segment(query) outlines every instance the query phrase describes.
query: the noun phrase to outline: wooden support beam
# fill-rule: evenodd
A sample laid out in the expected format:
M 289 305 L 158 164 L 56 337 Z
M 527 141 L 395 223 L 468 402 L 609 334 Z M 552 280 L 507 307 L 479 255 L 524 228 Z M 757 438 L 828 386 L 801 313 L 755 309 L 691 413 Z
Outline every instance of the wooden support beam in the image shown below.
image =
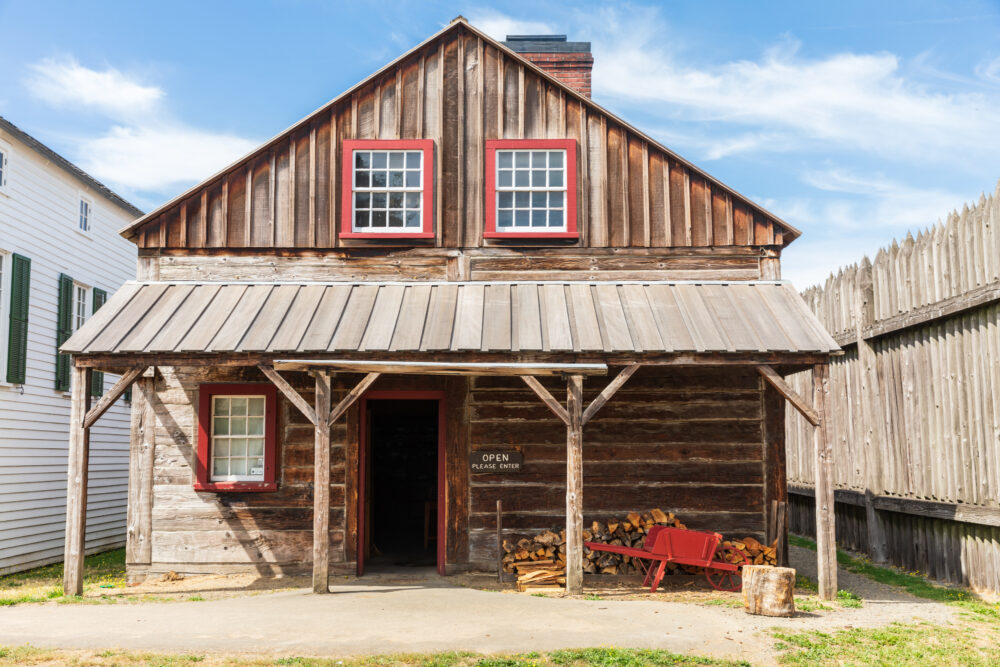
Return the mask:
M 72 369 L 71 398 L 71 410 L 69 430 L 69 450 L 67 492 L 67 508 L 64 553 L 64 594 L 69 595 L 81 595 L 83 591 L 83 569 L 86 533 L 86 519 L 89 449 L 89 428 L 84 425 L 84 419 L 90 407 L 90 391 L 92 370 L 73 365 Z
M 313 593 L 325 594 L 329 592 L 329 520 L 330 498 L 330 451 L 331 427 L 371 385 L 379 377 L 379 373 L 370 373 L 358 383 L 338 405 L 331 412 L 332 396 L 330 376 L 324 372 L 315 372 L 316 385 L 315 408 L 314 499 L 313 552 Z
M 615 394 L 640 367 L 640 364 L 630 364 L 623 369 L 600 393 L 585 410 L 582 416 L 582 424 L 586 425 L 596 414 Z
M 570 375 L 567 381 L 567 411 L 569 418 L 567 426 L 567 480 L 566 503 L 566 541 L 567 551 L 566 592 L 570 595 L 580 595 L 583 591 L 583 519 L 582 515 L 583 457 L 582 391 L 583 377 L 579 375 Z
M 521 378 L 538 396 L 542 401 L 562 422 L 568 426 L 571 422 L 567 411 L 535 377 L 524 374 Z
M 291 403 L 297 407 L 313 426 L 318 426 L 317 415 L 312 406 L 271 366 L 264 364 L 256 366 L 282 393 Z
M 155 455 L 155 439 L 154 375 L 152 366 L 135 382 L 137 390 L 133 395 L 130 443 L 130 466 L 128 484 L 127 526 L 126 541 L 126 565 L 151 565 L 151 537 L 153 490 Z
M 826 419 L 829 387 L 829 364 L 816 364 L 813 368 L 813 399 L 819 421 L 814 430 L 816 496 L 816 525 L 819 598 L 827 600 L 835 599 L 837 590 L 837 570 L 835 532 L 835 505 L 833 481 L 833 452 L 832 443 L 829 437 Z
M 762 365 L 758 365 L 757 369 L 761 376 L 779 392 L 795 409 L 799 411 L 808 422 L 814 427 L 819 425 L 821 418 L 815 409 L 807 404 L 803 398 L 788 385 L 774 369 L 769 366 Z
M 341 417 L 353 404 L 379 377 L 381 373 L 372 372 L 360 381 L 334 409 L 331 415 L 330 420 L 331 424 Z
M 322 360 L 294 359 L 292 360 L 275 360 L 273 366 L 279 370 L 315 370 L 322 369 L 330 371 L 390 373 L 398 374 L 449 375 L 503 375 L 507 376 L 520 375 L 561 375 L 572 373 L 583 375 L 607 374 L 606 364 L 594 364 L 558 363 L 552 364 L 534 363 L 417 362 L 395 361 L 350 360 Z
M 145 370 L 147 366 L 141 365 L 137 365 L 122 375 L 119 379 L 111 388 L 86 415 L 83 422 L 84 428 L 90 428 L 132 384 Z
M 325 373 L 315 373 L 315 422 L 314 483 L 313 571 L 313 593 L 325 594 L 329 592 L 329 520 L 330 498 L 330 473 L 331 405 L 332 401 L 330 376 Z

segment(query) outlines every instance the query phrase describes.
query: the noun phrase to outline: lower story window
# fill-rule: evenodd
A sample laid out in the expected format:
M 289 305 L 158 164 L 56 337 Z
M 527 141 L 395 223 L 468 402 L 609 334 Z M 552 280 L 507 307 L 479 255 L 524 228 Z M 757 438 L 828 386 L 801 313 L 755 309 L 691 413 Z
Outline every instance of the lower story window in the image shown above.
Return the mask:
M 199 388 L 198 470 L 196 488 L 203 490 L 224 491 L 255 491 L 274 490 L 276 486 L 275 466 L 276 462 L 276 393 L 272 384 L 205 384 Z

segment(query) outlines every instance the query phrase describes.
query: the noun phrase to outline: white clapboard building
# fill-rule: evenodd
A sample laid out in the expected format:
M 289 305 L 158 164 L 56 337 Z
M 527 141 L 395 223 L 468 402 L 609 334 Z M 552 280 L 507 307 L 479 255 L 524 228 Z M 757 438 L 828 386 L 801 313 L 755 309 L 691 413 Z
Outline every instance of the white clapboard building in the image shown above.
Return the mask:
M 67 453 L 70 406 L 69 358 L 57 356 L 57 347 L 126 281 L 135 277 L 136 247 L 116 232 L 142 213 L 102 184 L 0 116 L 0 575 L 63 559 L 67 478 Z M 111 408 L 91 437 L 87 546 L 88 553 L 124 545 L 129 453 L 129 406 L 124 398 Z M 95 376 L 92 394 L 99 395 L 115 378 Z

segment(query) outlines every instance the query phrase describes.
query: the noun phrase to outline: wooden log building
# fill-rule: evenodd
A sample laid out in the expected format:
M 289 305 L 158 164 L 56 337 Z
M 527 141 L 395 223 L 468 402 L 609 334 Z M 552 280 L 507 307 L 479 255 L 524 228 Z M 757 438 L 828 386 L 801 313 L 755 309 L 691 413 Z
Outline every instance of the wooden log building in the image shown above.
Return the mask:
M 822 427 L 823 387 L 829 356 L 840 350 L 780 272 L 780 253 L 800 232 L 591 101 L 589 45 L 551 36 L 511 37 L 500 44 L 458 18 L 445 29 L 227 168 L 121 230 L 139 249 L 139 273 L 61 348 L 73 357 L 74 378 L 65 587 L 80 592 L 89 426 L 134 382 L 127 560 L 131 580 L 170 570 L 191 573 L 312 573 L 315 591 L 326 592 L 330 573 L 363 573 L 365 564 L 427 562 L 443 573 L 496 566 L 496 502 L 503 501 L 503 525 L 509 535 L 566 525 L 568 556 L 567 589 L 581 591 L 582 522 L 654 507 L 673 510 L 692 528 L 762 536 L 773 501 L 785 501 L 784 407 L 787 399 L 816 425 L 818 480 L 826 477 L 830 461 Z M 831 502 L 817 492 L 822 590 L 833 595 Z M 811 367 L 819 380 L 812 402 L 791 392 L 781 375 Z M 122 379 L 92 407 L 85 388 L 95 370 L 122 373 Z

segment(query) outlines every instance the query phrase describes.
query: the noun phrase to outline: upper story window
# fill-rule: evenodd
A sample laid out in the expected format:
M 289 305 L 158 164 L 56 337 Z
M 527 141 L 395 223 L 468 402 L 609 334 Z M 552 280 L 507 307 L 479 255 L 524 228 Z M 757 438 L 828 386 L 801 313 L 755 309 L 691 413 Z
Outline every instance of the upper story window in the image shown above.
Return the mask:
M 83 232 L 90 232 L 91 226 L 92 204 L 86 199 L 81 197 L 79 204 L 79 214 L 78 229 Z
M 577 238 L 576 209 L 576 142 L 571 140 L 492 140 L 486 142 L 486 228 L 484 236 L 488 238 Z
M 344 140 L 343 196 L 344 210 L 340 237 L 345 238 L 433 238 L 433 142 L 429 140 Z
M 90 290 L 85 286 L 76 283 L 74 285 L 73 310 L 72 331 L 76 331 L 81 328 L 87 319 L 88 313 L 89 294 Z
M 274 386 L 269 384 L 204 384 L 199 387 L 198 442 L 197 490 L 230 491 L 263 491 L 276 489 L 276 408 L 277 396 Z
M 5 146 L 0 145 L 0 192 L 4 192 L 6 189 L 8 170 L 8 162 L 9 150 L 4 147 Z

